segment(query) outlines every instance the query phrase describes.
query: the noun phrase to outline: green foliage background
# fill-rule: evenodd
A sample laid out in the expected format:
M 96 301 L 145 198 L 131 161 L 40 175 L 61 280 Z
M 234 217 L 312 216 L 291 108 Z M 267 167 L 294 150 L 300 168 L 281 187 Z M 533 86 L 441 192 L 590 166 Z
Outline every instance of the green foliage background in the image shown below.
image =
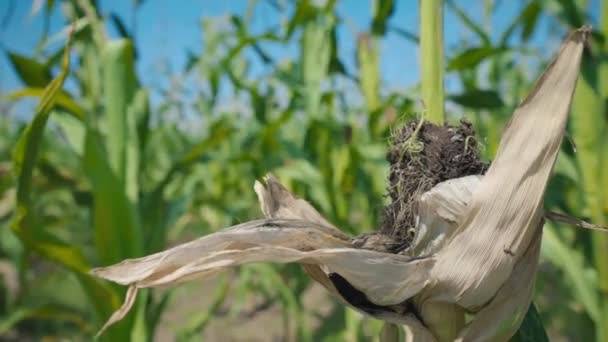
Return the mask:
M 201 117 L 202 127 L 193 132 L 186 119 L 174 116 L 188 105 L 180 95 L 179 83 L 167 92 L 158 106 L 150 106 L 150 91 L 139 82 L 136 70 L 137 56 L 131 36 L 117 17 L 102 18 L 95 3 L 88 0 L 46 1 L 46 13 L 61 4 L 66 18 L 75 25 L 70 74 L 60 74 L 43 97 L 53 71 L 60 70 L 63 50 L 47 51 L 43 47 L 32 57 L 5 51 L 25 87 L 3 97 L 0 120 L 0 276 L 0 340 L 33 340 L 56 337 L 87 341 L 120 303 L 125 290 L 89 277 L 88 269 L 155 252 L 166 247 L 260 215 L 252 188 L 254 180 L 272 171 L 292 190 L 310 201 L 333 222 L 354 235 L 377 227 L 385 193 L 387 166 L 384 155 L 391 128 L 421 112 L 419 85 L 414 85 L 408 92 L 390 91 L 382 86 L 379 43 L 390 29 L 386 23 L 396 5 L 391 1 L 373 1 L 369 30 L 357 36 L 357 70 L 346 70 L 337 47 L 336 27 L 347 23 L 335 12 L 335 1 L 278 3 L 276 11 L 287 19 L 284 24 L 261 34 L 249 33 L 251 15 L 202 19 L 205 41 L 202 55 L 193 55 L 181 76 L 197 76 L 202 90 L 195 95 L 194 109 Z M 592 22 L 595 29 L 573 104 L 569 135 L 576 145 L 565 143 L 546 197 L 546 207 L 599 223 L 608 223 L 608 118 L 606 108 L 608 93 L 608 1 L 593 4 L 578 0 L 528 1 L 505 32 L 490 34 L 491 22 L 477 23 L 455 1 L 447 0 L 444 11 L 452 11 L 472 34 L 447 52 L 446 72 L 457 75 L 463 85 L 461 93 L 446 93 L 448 122 L 464 116 L 474 123 L 489 160 L 496 150 L 502 127 L 550 57 L 548 52 L 568 30 Z M 250 265 L 222 276 L 202 293 L 191 287 L 144 292 L 130 316 L 100 338 L 109 341 L 147 341 L 164 334 L 180 341 L 199 340 L 217 320 L 227 320 L 236 332 L 240 323 L 272 309 L 279 336 L 305 341 L 349 341 L 378 339 L 381 323 L 364 317 L 323 297 L 322 307 L 307 307 L 312 282 L 295 266 Z M 608 340 L 608 235 L 547 223 L 543 240 L 542 261 L 535 300 L 546 330 L 552 338 L 577 341 Z M 56 106 L 42 102 L 28 124 L 9 116 L 10 106 L 25 97 L 55 98 Z M 189 309 L 186 320 L 160 324 L 164 317 L 180 309 L 177 293 L 191 301 L 205 296 L 204 305 Z M 275 61 L 264 51 L 269 44 L 284 46 L 296 43 L 301 54 L 295 60 Z M 548 25 L 554 41 L 539 47 L 528 43 L 540 25 Z M 247 103 L 247 111 L 221 106 L 221 88 L 231 89 L 227 98 Z M 248 70 L 253 58 L 263 61 L 265 72 L 254 77 Z M 62 75 L 76 86 L 71 92 L 61 90 Z M 485 16 L 490 19 L 495 1 L 484 1 Z M 418 42 L 416 33 L 397 31 L 405 39 Z M 527 323 L 543 327 L 532 309 Z M 538 340 L 522 330 L 516 339 L 522 341 Z M 121 37 L 109 37 L 105 29 L 114 25 Z M 600 10 L 600 23 L 594 22 L 589 13 Z M 248 341 L 248 332 L 242 329 L 239 336 Z

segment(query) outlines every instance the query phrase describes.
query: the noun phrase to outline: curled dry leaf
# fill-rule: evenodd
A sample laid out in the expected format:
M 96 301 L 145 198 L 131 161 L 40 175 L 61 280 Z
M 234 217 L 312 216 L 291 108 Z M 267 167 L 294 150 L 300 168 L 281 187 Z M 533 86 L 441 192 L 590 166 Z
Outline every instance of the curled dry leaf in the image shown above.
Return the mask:
M 538 261 L 544 213 L 542 207 L 544 192 L 563 137 L 567 115 L 577 78 L 584 43 L 590 31 L 586 26 L 567 37 L 556 58 L 540 78 L 532 92 L 517 109 L 502 138 L 496 159 L 485 175 L 456 178 L 437 184 L 415 199 L 415 235 L 409 247 L 401 252 L 388 248 L 372 248 L 386 243 L 392 237 L 379 233 L 356 238 L 348 236 L 330 223 L 308 203 L 290 193 L 272 176 L 266 177 L 264 185 L 258 182 L 254 185 L 265 219 L 247 222 L 146 257 L 127 260 L 112 266 L 94 269 L 92 274 L 130 287 L 125 302 L 101 330 L 124 317 L 133 304 L 138 288 L 175 284 L 183 281 L 206 278 L 229 267 L 255 262 L 300 263 L 308 274 L 341 301 L 364 313 L 404 327 L 408 341 L 433 341 L 456 340 L 463 341 L 508 340 L 517 330 L 531 301 Z M 465 326 L 465 312 L 474 316 Z
M 406 256 L 353 248 L 345 235 L 332 226 L 327 226 L 316 223 L 325 221 L 309 204 L 294 197 L 272 178 L 267 178 L 268 190 L 263 190 L 260 184 L 256 183 L 256 190 L 261 199 L 262 209 L 270 219 L 252 221 L 232 227 L 188 243 L 142 258 L 130 259 L 109 267 L 93 269 L 92 274 L 130 287 L 128 299 L 118 313 L 112 316 L 106 326 L 123 318 L 132 305 L 136 288 L 142 288 L 174 284 L 189 280 L 206 278 L 228 267 L 254 262 L 297 263 L 318 267 L 313 269 L 319 277 L 330 279 L 329 275 L 336 272 L 352 286 L 365 294 L 371 302 L 379 306 L 398 305 L 422 290 L 427 285 L 434 258 L 413 258 Z M 381 318 L 401 324 L 407 323 L 407 317 L 397 315 L 387 309 Z M 320 282 L 328 287 L 331 281 L 324 280 Z M 294 217 L 290 219 L 280 218 L 275 216 Z M 302 215 L 313 220 L 303 220 Z M 324 276 L 318 274 L 319 270 L 323 270 Z

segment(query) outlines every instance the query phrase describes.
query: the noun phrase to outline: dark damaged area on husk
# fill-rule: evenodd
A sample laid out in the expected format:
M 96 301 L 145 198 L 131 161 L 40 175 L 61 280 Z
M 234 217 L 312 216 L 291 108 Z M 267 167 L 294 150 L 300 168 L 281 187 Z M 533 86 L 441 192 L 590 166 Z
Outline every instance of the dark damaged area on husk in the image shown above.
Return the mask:
M 386 157 L 390 164 L 387 195 L 391 199 L 390 204 L 383 208 L 380 228 L 373 232 L 364 233 L 353 240 L 354 247 L 392 253 L 404 253 L 414 239 L 418 198 L 437 184 L 452 179 L 472 175 L 482 175 L 487 169 L 489 164 L 480 158 L 480 146 L 471 123 L 462 120 L 456 125 L 439 125 L 423 120 L 413 120 L 393 132 Z M 357 290 L 338 274 L 332 273 L 330 278 L 342 296 L 352 305 L 373 315 L 385 311 L 406 311 L 416 314 L 407 302 L 397 307 L 381 307 L 370 302 L 363 293 Z

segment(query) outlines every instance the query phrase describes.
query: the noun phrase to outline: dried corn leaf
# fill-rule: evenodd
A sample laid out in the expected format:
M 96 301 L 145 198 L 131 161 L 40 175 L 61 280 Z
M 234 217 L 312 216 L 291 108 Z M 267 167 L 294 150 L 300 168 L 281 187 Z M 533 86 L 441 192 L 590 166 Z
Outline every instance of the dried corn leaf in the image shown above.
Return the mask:
M 493 298 L 497 291 L 510 276 L 514 266 L 527 249 L 532 237 L 536 234 L 543 216 L 542 203 L 546 185 L 563 137 L 568 112 L 578 76 L 583 47 L 590 30 L 586 27 L 576 31 L 565 40 L 556 58 L 543 74 L 530 94 L 516 110 L 502 137 L 496 158 L 482 180 L 478 190 L 474 192 L 464 220 L 458 227 L 453 239 L 438 253 L 437 263 L 431 273 L 435 285 L 429 288 L 425 296 L 434 300 L 454 302 L 469 310 L 478 310 Z
M 95 269 L 91 272 L 100 277 L 122 284 L 131 286 L 130 296 L 123 306 L 111 319 L 112 323 L 122 318 L 130 308 L 135 289 L 174 284 L 188 280 L 206 278 L 229 267 L 255 262 L 298 263 L 319 266 L 312 270 L 323 280 L 321 272 L 337 272 L 353 286 L 367 295 L 370 301 L 379 305 L 397 305 L 416 294 L 426 286 L 434 262 L 432 258 L 415 259 L 405 256 L 352 248 L 346 235 L 327 223 L 309 204 L 301 200 L 297 200 L 276 182 L 270 178 L 268 192 L 261 185 L 255 185 L 266 216 L 287 216 L 295 219 L 275 218 L 244 223 L 175 247 L 163 252 L 136 259 L 130 259 L 109 267 Z M 404 325 L 414 319 L 406 315 L 387 313 L 383 318 Z M 296 219 L 305 215 L 314 222 Z
M 350 247 L 349 241 L 335 236 L 323 226 L 319 226 L 309 222 L 298 220 L 291 220 L 275 219 L 273 220 L 256 220 L 237 225 L 159 253 L 136 259 L 128 259 L 110 267 L 94 269 L 93 273 L 104 278 L 124 285 L 156 279 L 161 275 L 171 273 L 182 267 L 214 253 L 229 250 L 242 250 L 253 247 L 262 246 L 279 246 L 301 251 L 323 248 Z
M 315 208 L 306 201 L 298 198 L 283 187 L 272 174 L 268 174 L 264 179 L 266 187 L 261 183 L 256 181 L 254 185 L 254 190 L 257 194 L 261 209 L 264 215 L 267 219 L 276 218 L 284 219 L 289 218 L 306 220 L 317 223 L 324 226 L 331 227 L 336 231 L 336 234 L 343 234 L 340 230 L 331 225 Z M 328 272 L 321 265 L 307 264 L 303 264 L 304 271 L 314 280 L 316 281 L 329 291 L 329 293 L 347 305 L 347 301 L 343 299 L 328 276 Z M 344 240 L 348 238 L 344 233 Z
M 334 235 L 339 236 L 347 240 L 349 237 L 330 223 L 311 205 L 306 201 L 297 197 L 285 189 L 276 179 L 273 175 L 269 174 L 264 179 L 266 186 L 256 181 L 254 185 L 254 189 L 258 197 L 263 214 L 267 218 L 297 219 L 311 222 L 330 229 Z
M 127 315 L 134 303 L 137 295 L 138 288 L 135 286 L 129 286 L 129 287 L 126 293 L 124 302 L 118 310 L 116 310 L 106 322 L 101 329 L 97 332 L 96 337 L 98 337 L 108 328 L 115 323 L 123 319 Z

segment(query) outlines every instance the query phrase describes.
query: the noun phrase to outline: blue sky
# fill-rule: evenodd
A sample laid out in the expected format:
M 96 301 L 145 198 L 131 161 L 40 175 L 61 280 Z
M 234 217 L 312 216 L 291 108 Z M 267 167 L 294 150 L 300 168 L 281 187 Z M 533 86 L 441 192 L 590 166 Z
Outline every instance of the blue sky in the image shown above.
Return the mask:
M 161 84 L 168 81 L 158 71 L 162 61 L 173 72 L 181 71 L 187 61 L 187 50 L 202 54 L 202 43 L 201 18 L 245 13 L 249 0 L 199 1 L 146 0 L 134 13 L 133 1 L 121 0 L 99 0 L 102 15 L 117 14 L 132 32 L 135 21 L 136 45 L 139 53 L 138 70 L 144 84 Z M 32 55 L 42 33 L 44 19 L 42 15 L 31 16 L 32 0 L 0 0 L 0 19 L 7 17 L 0 29 L 0 47 L 3 51 L 0 55 L 0 93 L 6 93 L 20 88 L 21 84 L 9 64 L 4 51 L 11 51 L 28 56 Z M 384 83 L 390 88 L 402 88 L 415 83 L 419 76 L 418 51 L 416 45 L 393 33 L 389 33 L 381 43 L 382 56 L 381 71 Z M 338 14 L 346 21 L 339 31 L 339 52 L 348 69 L 355 70 L 355 38 L 357 33 L 368 30 L 371 19 L 371 0 L 340 0 L 338 4 Z M 396 0 L 396 10 L 389 24 L 416 33 L 418 29 L 418 0 Z M 502 0 L 491 18 L 491 31 L 499 34 L 524 6 L 525 1 Z M 464 36 L 473 36 L 450 10 L 446 10 L 445 21 L 446 52 L 454 51 Z M 277 13 L 265 0 L 260 0 L 256 9 L 251 31 L 260 32 L 281 22 Z M 462 0 L 458 2 L 473 19 L 482 21 L 484 1 Z M 66 24 L 59 5 L 54 7 L 49 24 L 49 32 L 51 36 L 61 30 Z M 277 59 L 298 57 L 297 45 L 292 47 L 270 47 L 269 52 Z M 547 29 L 537 32 L 532 44 L 542 44 L 547 41 Z M 448 77 L 446 86 L 453 89 L 455 81 Z M 109 36 L 117 36 L 113 27 L 108 27 Z M 9 18 L 6 14 L 12 6 Z

